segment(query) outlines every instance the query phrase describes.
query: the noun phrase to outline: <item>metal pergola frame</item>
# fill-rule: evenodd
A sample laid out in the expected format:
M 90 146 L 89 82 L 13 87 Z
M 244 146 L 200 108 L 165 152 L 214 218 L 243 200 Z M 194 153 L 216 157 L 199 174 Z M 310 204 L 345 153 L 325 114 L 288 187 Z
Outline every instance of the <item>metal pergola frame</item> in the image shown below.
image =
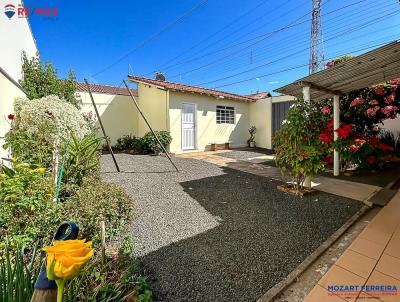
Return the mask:
M 340 111 L 339 100 L 341 96 L 352 91 L 360 89 L 389 80 L 400 77 L 400 42 L 396 40 L 381 47 L 375 49 L 343 62 L 336 64 L 332 67 L 299 79 L 289 84 L 274 90 L 274 91 L 282 94 L 291 95 L 299 98 L 303 97 L 304 101 L 316 101 L 333 98 L 333 114 L 334 130 L 340 126 Z M 338 151 L 334 149 L 334 176 L 338 176 L 340 172 L 340 155 Z M 338 133 L 334 131 L 334 140 L 338 140 Z

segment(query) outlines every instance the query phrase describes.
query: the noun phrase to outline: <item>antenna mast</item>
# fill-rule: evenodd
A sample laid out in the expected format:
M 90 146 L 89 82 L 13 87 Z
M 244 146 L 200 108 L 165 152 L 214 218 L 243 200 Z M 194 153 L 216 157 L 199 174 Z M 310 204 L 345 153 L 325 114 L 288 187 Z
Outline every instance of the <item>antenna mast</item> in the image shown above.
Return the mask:
M 321 11 L 321 4 L 322 0 L 312 0 L 312 13 L 311 36 L 310 56 L 309 67 L 309 75 L 323 69 L 324 65 L 324 61 L 323 38 L 322 34 Z

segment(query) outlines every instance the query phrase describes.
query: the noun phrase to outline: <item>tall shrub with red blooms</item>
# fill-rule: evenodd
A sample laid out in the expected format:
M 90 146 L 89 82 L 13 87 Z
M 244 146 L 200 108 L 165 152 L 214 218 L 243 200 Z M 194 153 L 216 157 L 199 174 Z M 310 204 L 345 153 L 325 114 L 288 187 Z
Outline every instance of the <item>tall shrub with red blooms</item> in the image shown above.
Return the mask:
M 355 164 L 361 167 L 370 167 L 391 156 L 393 152 L 393 146 L 389 146 L 381 142 L 379 136 L 380 129 L 378 125 L 382 125 L 384 120 L 396 118 L 400 112 L 400 79 L 394 80 L 368 88 L 352 92 L 342 97 L 340 102 L 341 112 L 341 124 L 339 128 L 335 129 L 339 138 L 335 143 L 333 140 L 333 126 L 332 117 L 330 113 L 332 109 L 331 104 L 332 100 L 325 100 L 322 102 L 326 108 L 325 113 L 321 111 L 321 115 L 329 115 L 329 121 L 324 125 L 323 129 L 319 134 L 319 139 L 324 145 L 328 153 L 333 148 L 335 148 L 340 151 L 342 162 L 345 166 Z M 331 163 L 332 159 L 330 154 L 327 154 L 326 162 Z
M 320 113 L 330 111 L 328 107 L 320 105 L 322 103 L 311 103 L 301 100 L 297 100 L 288 111 L 288 115 L 283 127 L 275 133 L 274 141 L 276 156 L 276 162 L 283 175 L 290 174 L 296 190 L 299 191 L 303 188 L 304 181 L 307 176 L 313 179 L 320 171 L 324 170 L 325 163 L 322 160 L 327 152 L 324 144 L 320 141 L 319 136 L 320 129 L 329 122 L 327 116 Z

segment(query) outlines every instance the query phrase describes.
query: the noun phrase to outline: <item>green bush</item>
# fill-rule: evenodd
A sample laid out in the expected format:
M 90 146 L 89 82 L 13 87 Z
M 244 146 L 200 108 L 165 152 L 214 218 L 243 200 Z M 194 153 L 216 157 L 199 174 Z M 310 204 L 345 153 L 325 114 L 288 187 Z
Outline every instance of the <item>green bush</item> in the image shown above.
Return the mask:
M 133 203 L 129 196 L 117 185 L 104 182 L 94 176 L 84 180 L 83 186 L 77 191 L 75 195 L 68 199 L 64 204 L 65 219 L 77 222 L 80 228 L 80 236 L 91 240 L 95 243 L 99 243 L 99 222 L 104 219 L 106 226 L 106 238 L 110 239 L 120 234 L 130 230 L 130 226 L 133 219 Z
M 23 63 L 22 61 L 23 78 L 20 82 L 29 99 L 36 99 L 51 95 L 57 95 L 59 98 L 64 100 L 78 108 L 80 107 L 82 101 L 75 99 L 76 84 L 76 80 L 73 70 L 69 71 L 67 79 L 58 79 L 57 71 L 49 60 L 43 65 L 39 56 L 28 59 L 25 53 L 23 53 Z
M 140 152 L 141 148 L 141 140 L 135 136 L 130 134 L 126 135 L 125 135 L 120 138 L 117 139 L 117 143 L 114 147 L 115 149 L 122 150 L 134 150 L 138 152 Z
M 153 132 L 148 132 L 141 138 L 142 144 L 142 152 L 145 153 L 158 153 L 162 151 L 162 150 L 157 141 L 152 133 Z M 168 131 L 155 131 L 156 134 L 160 141 L 167 150 L 172 140 L 172 137 Z

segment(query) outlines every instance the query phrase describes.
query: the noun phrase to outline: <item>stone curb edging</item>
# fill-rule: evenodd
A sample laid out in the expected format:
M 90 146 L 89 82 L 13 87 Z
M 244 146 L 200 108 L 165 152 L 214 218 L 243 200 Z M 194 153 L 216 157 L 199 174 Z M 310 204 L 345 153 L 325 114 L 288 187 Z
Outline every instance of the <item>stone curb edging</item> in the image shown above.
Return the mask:
M 272 302 L 290 285 L 321 255 L 341 236 L 363 215 L 371 208 L 367 206 L 364 206 L 359 210 L 351 217 L 335 232 L 325 241 L 311 254 L 295 269 L 284 279 L 267 291 L 263 296 L 259 298 L 256 302 Z

